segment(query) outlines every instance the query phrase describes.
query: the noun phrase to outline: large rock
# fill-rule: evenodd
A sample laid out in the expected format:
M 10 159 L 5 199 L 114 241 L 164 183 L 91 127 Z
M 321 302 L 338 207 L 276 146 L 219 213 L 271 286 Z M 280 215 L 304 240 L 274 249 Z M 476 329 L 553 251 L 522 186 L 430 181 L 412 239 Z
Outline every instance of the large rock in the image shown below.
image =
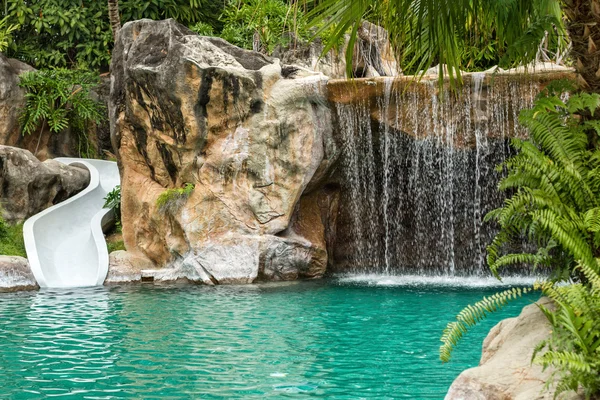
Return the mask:
M 245 283 L 260 279 L 289 279 L 321 276 L 326 268 L 328 256 L 324 238 L 334 226 L 329 215 L 317 211 L 331 208 L 334 198 L 320 184 L 338 154 L 331 133 L 330 113 L 325 99 L 318 90 L 325 78 L 320 74 L 299 74 L 260 54 L 238 48 L 218 39 L 198 36 L 172 20 L 160 21 L 140 20 L 123 25 L 113 53 L 110 115 L 113 145 L 117 149 L 122 181 L 122 213 L 124 240 L 128 250 L 151 261 L 158 267 L 179 268 L 189 279 L 215 283 Z M 175 195 L 165 207 L 157 208 L 157 199 L 166 189 L 182 188 L 187 182 L 196 186 L 188 195 Z
M 76 194 L 88 186 L 90 177 L 87 169 L 80 167 L 66 165 L 53 160 L 41 162 L 28 151 L 23 149 L 0 145 L 0 204 L 2 211 L 2 217 L 9 222 L 20 222 L 35 214 Z
M 34 290 L 39 288 L 33 274 L 30 269 L 27 259 L 21 257 L 0 255 L 0 292 L 6 291 L 29 290 Z
M 384 28 L 364 21 L 358 31 L 353 53 L 352 65 L 350 69 L 353 77 L 361 78 L 365 77 L 394 76 L 401 75 L 401 71 L 393 53 L 388 34 Z M 323 56 L 324 44 L 319 39 L 306 43 L 300 42 L 290 33 L 290 44 L 285 47 L 278 47 L 272 56 L 280 58 L 282 63 L 300 66 L 309 70 L 320 72 L 332 79 L 343 79 L 347 77 L 346 53 L 349 42 L 349 35 L 345 36 L 343 44 L 339 49 L 333 49 Z
M 518 317 L 503 320 L 492 329 L 484 341 L 480 366 L 463 371 L 451 386 L 445 398 L 447 400 L 550 400 L 555 397 L 551 387 L 549 391 L 544 388 L 552 373 L 551 369 L 544 370 L 538 365 L 530 363 L 534 348 L 543 340 L 547 339 L 551 332 L 551 328 L 545 316 L 537 305 L 533 304 L 525 307 Z M 560 394 L 559 399 L 577 399 L 584 398 L 573 392 Z M 548 306 L 549 300 L 545 298 L 539 302 Z

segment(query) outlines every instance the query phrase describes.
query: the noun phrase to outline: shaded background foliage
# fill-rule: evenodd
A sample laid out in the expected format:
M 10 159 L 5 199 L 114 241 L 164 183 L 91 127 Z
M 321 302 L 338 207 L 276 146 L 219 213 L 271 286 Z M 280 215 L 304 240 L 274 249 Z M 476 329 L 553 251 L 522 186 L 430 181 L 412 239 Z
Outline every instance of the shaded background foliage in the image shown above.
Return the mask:
M 0 19 L 7 18 L 8 24 L 18 24 L 20 28 L 12 32 L 12 40 L 7 49 L 7 55 L 24 61 L 39 69 L 54 67 L 85 68 L 106 71 L 109 65 L 113 40 L 108 18 L 107 2 L 95 0 L 4 0 L 1 10 Z M 173 18 L 185 25 L 190 26 L 200 22 L 208 23 L 215 31 L 221 31 L 223 24 L 219 18 L 224 6 L 223 0 L 121 0 L 120 5 L 122 23 L 140 18 L 160 19 Z

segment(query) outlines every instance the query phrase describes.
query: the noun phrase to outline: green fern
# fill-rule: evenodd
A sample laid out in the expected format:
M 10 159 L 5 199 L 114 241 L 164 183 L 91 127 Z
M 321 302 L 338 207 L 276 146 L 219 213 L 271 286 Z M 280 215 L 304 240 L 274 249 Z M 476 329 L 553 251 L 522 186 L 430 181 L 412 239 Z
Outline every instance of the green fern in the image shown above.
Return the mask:
M 533 290 L 532 288 L 512 288 L 502 292 L 491 295 L 493 296 L 485 297 L 478 302 L 463 309 L 456 317 L 456 321 L 450 322 L 444 330 L 441 340 L 443 344 L 440 348 L 440 357 L 443 362 L 449 362 L 452 351 L 462 337 L 468 330 L 486 317 L 490 313 L 500 310 L 511 300 L 519 298 L 523 295 Z
M 588 399 L 600 393 L 600 258 L 600 152 L 594 144 L 600 132 L 600 121 L 591 118 L 600 106 L 600 94 L 575 94 L 563 102 L 556 89 L 560 85 L 549 85 L 530 110 L 521 111 L 519 121 L 529 130 L 529 140 L 513 139 L 512 146 L 518 152 L 499 167 L 507 173 L 499 184 L 499 190 L 513 192 L 501 207 L 488 213 L 484 221 L 496 221 L 501 229 L 488 247 L 487 261 L 492 273 L 499 278 L 502 269 L 509 265 L 516 265 L 549 268 L 552 273 L 549 278 L 521 291 L 510 290 L 494 295 L 466 308 L 446 328 L 441 339 L 440 358 L 448 362 L 453 349 L 467 330 L 493 311 L 523 292 L 537 289 L 554 301 L 554 309 L 539 305 L 552 327 L 552 336 L 534 349 L 533 361 L 547 368 L 552 366 L 556 395 L 568 390 L 583 389 Z M 515 252 L 515 244 L 524 243 L 528 252 Z M 560 281 L 570 281 L 568 286 Z

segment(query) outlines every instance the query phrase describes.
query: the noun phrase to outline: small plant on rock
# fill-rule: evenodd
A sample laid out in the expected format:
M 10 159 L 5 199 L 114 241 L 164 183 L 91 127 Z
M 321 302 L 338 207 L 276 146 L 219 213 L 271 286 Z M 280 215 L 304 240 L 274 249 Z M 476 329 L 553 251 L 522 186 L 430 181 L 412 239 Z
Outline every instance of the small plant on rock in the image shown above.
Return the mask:
M 172 214 L 178 210 L 189 197 L 192 193 L 195 188 L 195 185 L 190 183 L 186 183 L 183 188 L 178 188 L 168 189 L 163 192 L 158 198 L 156 202 L 159 212 L 164 213 L 168 213 Z

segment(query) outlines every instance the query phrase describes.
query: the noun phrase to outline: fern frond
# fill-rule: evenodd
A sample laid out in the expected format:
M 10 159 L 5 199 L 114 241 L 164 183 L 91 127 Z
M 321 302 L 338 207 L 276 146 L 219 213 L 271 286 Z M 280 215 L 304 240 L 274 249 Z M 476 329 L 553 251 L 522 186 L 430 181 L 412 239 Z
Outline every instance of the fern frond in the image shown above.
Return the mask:
M 440 348 L 440 358 L 444 363 L 450 360 L 452 351 L 466 332 L 484 318 L 490 313 L 500 310 L 511 300 L 516 299 L 533 290 L 532 288 L 512 288 L 502 292 L 496 293 L 489 297 L 485 297 L 478 302 L 463 309 L 456 317 L 456 321 L 450 322 L 444 330 L 441 338 L 442 344 Z

